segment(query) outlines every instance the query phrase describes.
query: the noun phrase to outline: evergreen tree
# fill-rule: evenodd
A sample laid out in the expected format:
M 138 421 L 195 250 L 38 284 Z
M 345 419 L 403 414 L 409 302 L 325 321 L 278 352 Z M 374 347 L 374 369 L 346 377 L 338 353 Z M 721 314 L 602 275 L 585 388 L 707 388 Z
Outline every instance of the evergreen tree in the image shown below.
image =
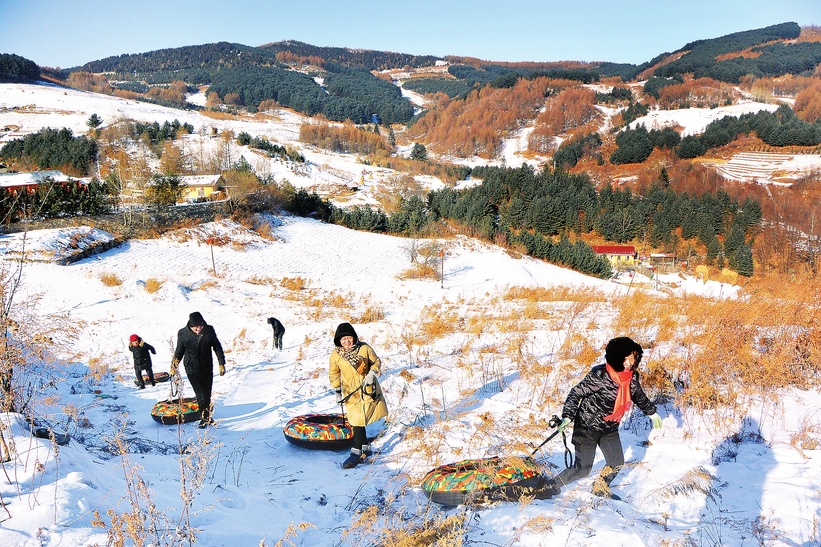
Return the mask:
M 415 143 L 412 148 L 410 155 L 410 159 L 420 161 L 427 161 L 428 157 L 426 147 L 420 143 Z
M 713 237 L 707 245 L 707 260 L 708 264 L 712 264 L 721 254 L 722 251 L 721 244 L 717 238 Z
M 86 122 L 86 125 L 93 130 L 96 130 L 103 122 L 102 118 L 100 118 L 96 113 L 92 113 Z
M 754 274 L 754 268 L 752 248 L 748 245 L 744 245 L 738 249 L 736 253 L 736 265 L 735 270 L 741 275 L 747 277 L 752 277 Z
M 180 199 L 184 191 L 187 186 L 175 175 L 154 175 L 146 185 L 144 198 L 146 202 L 159 208 L 163 206 L 174 206 Z

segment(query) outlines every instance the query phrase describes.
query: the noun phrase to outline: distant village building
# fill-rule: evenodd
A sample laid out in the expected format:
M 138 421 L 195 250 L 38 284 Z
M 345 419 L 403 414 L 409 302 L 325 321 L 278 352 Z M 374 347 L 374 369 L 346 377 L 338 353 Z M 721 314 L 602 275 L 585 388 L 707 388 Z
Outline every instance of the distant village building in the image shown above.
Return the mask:
M 11 173 L 0 170 L 0 187 L 8 191 L 14 192 L 21 189 L 31 188 L 33 190 L 37 185 L 42 183 L 46 178 L 50 178 L 57 182 L 66 182 L 70 180 L 83 180 L 74 177 L 70 177 L 57 170 L 26 172 L 21 173 L 17 172 Z
M 597 256 L 603 256 L 607 258 L 613 266 L 627 265 L 628 264 L 632 265 L 637 263 L 637 253 L 634 246 L 606 245 L 594 246 L 592 248 Z
M 186 187 L 182 196 L 182 200 L 189 202 L 226 199 L 228 196 L 228 191 L 224 177 L 218 173 L 214 175 L 182 176 L 180 180 Z
M 673 271 L 675 270 L 677 258 L 675 254 L 667 253 L 652 253 L 648 258 L 652 267 L 663 273 Z

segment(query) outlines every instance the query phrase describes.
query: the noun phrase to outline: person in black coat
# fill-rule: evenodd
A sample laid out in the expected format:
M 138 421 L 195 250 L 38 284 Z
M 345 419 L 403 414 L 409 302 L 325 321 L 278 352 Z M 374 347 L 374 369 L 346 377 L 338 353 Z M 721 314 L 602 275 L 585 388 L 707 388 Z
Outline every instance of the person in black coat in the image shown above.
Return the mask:
M 171 376 L 175 375 L 179 362 L 183 361 L 187 376 L 196 396 L 198 405 L 202 412 L 202 416 L 199 427 L 203 428 L 213 423 L 212 416 L 211 398 L 213 379 L 213 366 L 212 349 L 218 360 L 220 377 L 225 374 L 225 358 L 223 349 L 213 327 L 207 324 L 199 312 L 194 312 L 189 315 L 188 325 L 179 330 L 177 343 L 171 366 Z
M 624 454 L 619 435 L 619 426 L 622 417 L 633 403 L 646 415 L 650 417 L 654 428 L 662 428 L 662 419 L 656 412 L 656 407 L 649 399 L 641 386 L 637 368 L 643 354 L 641 346 L 628 337 L 617 337 L 608 342 L 605 353 L 606 363 L 595 367 L 575 386 L 570 391 L 565 402 L 559 427 L 560 432 L 573 421 L 572 443 L 575 448 L 575 462 L 573 467 L 564 470 L 552 481 L 554 488 L 558 489 L 574 481 L 589 475 L 592 469 L 596 448 L 600 448 L 607 464 L 593 487 L 593 493 L 605 497 L 618 498 L 610 491 L 610 485 L 624 463 Z
M 282 323 L 277 319 L 273 317 L 269 317 L 266 322 L 271 325 L 273 329 L 273 346 L 271 347 L 281 350 L 283 346 L 283 342 L 282 342 L 285 329 Z
M 136 377 L 136 382 L 140 389 L 145 389 L 145 384 L 142 373 L 144 369 L 147 373 L 152 386 L 156 385 L 153 373 L 152 360 L 150 354 L 156 354 L 154 347 L 142 340 L 142 338 L 135 334 L 131 334 L 129 341 L 129 349 L 133 355 L 134 366 Z

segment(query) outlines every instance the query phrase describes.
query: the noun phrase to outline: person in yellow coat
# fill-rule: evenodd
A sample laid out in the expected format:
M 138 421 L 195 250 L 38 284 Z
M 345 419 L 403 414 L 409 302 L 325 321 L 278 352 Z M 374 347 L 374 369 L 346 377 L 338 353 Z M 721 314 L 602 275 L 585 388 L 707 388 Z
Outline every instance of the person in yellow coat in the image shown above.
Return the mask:
M 347 419 L 353 430 L 353 445 L 349 456 L 341 466 L 346 469 L 352 468 L 363 462 L 371 451 L 367 441 L 365 426 L 387 416 L 388 410 L 382 390 L 377 378 L 381 371 L 381 362 L 369 344 L 360 341 L 351 323 L 342 323 L 337 327 L 334 337 L 335 348 L 329 358 L 329 377 L 331 386 L 336 392 L 337 402 L 344 404 Z

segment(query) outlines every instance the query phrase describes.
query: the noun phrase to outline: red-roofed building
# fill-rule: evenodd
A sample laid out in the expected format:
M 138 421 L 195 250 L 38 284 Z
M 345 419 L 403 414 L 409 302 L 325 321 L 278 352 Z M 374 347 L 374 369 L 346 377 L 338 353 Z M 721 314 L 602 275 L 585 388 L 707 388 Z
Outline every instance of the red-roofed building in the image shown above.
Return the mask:
M 614 245 L 603 245 L 595 246 L 595 245 L 591 247 L 598 256 L 604 256 L 615 266 L 622 264 L 635 264 L 637 259 L 637 253 L 634 246 Z

